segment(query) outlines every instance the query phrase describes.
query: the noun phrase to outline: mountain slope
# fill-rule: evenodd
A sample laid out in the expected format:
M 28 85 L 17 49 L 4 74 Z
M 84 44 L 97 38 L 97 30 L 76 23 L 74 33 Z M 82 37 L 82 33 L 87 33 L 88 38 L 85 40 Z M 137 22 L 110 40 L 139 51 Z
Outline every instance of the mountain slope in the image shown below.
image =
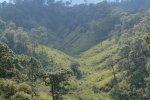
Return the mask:
M 83 100 L 88 100 L 92 99 L 97 100 L 100 98 L 103 100 L 113 100 L 112 97 L 115 100 L 133 100 L 134 96 L 132 96 L 132 88 L 135 86 L 136 88 L 135 92 L 139 100 L 143 100 L 143 98 L 145 98 L 142 94 L 146 92 L 148 87 L 142 84 L 149 84 L 147 80 L 148 80 L 148 74 L 147 63 L 149 63 L 149 50 L 147 50 L 147 46 L 144 37 L 150 32 L 149 29 L 150 24 L 148 23 L 150 22 L 148 13 L 145 14 L 141 13 L 140 16 L 140 20 L 137 20 L 132 26 L 128 28 L 128 30 L 125 29 L 121 30 L 120 34 L 118 37 L 117 35 L 110 38 L 102 42 L 90 49 L 83 53 L 79 56 L 78 60 L 80 63 L 80 68 L 83 73 L 83 78 L 78 82 L 81 84 L 80 89 L 77 94 L 76 97 L 80 96 Z M 115 83 L 114 82 L 115 78 L 114 77 L 114 73 L 117 80 L 117 84 Z M 126 92 L 130 93 L 131 97 L 130 98 Z M 132 16 L 134 15 L 130 14 L 127 16 Z M 128 23 L 132 22 L 132 20 L 131 19 Z M 130 84 L 133 84 L 134 86 L 130 86 Z M 104 98 L 100 97 L 98 96 L 104 96 Z M 147 94 L 146 98 L 149 98 Z M 87 95 L 90 94 L 92 95 Z
M 38 43 L 43 44 L 47 46 L 55 48 L 64 52 L 71 55 L 75 55 L 80 54 L 88 49 L 94 45 L 98 44 L 101 41 L 105 39 L 109 36 L 109 34 L 114 28 L 115 24 L 119 23 L 118 17 L 114 15 L 113 14 L 113 9 L 115 8 L 113 3 L 109 5 L 109 3 L 102 2 L 98 4 L 88 5 L 83 4 L 74 6 L 68 6 L 66 5 L 62 2 L 58 2 L 52 3 L 48 5 L 43 4 L 43 2 L 39 3 L 35 3 L 36 1 L 37 0 L 32 0 L 24 1 L 26 0 L 21 0 L 20 3 L 16 1 L 13 5 L 13 3 L 4 4 L 0 10 L 0 15 L 3 20 L 7 22 L 13 21 L 16 25 L 18 27 L 22 27 L 32 35 L 33 35 L 33 40 Z M 41 26 L 45 28 L 45 29 L 38 28 Z M 37 34 L 40 35 L 41 38 L 38 38 Z M 47 37 L 44 37 L 40 34 L 43 34 Z M 44 41 L 39 40 L 41 39 L 42 37 Z M 46 3 L 46 0 L 42 0 L 45 1 Z
M 96 100 L 100 100 L 98 99 L 105 100 L 112 100 L 112 98 L 110 96 L 108 90 L 109 92 L 112 86 L 113 76 L 113 74 L 112 69 L 108 66 L 107 61 L 112 55 L 115 59 L 117 55 L 117 48 L 118 48 L 114 38 L 111 38 L 113 39 L 103 41 L 103 42 L 98 45 L 97 45 L 84 53 L 80 55 L 80 59 L 79 57 L 78 60 L 80 64 L 80 70 L 82 71 L 83 75 L 83 76 L 78 82 L 79 85 L 77 85 L 78 88 L 75 92 L 74 90 L 73 98 L 79 98 L 85 100 L 92 100 L 90 99 Z M 120 75 L 120 73 L 116 73 L 117 78 L 119 79 Z M 115 68 L 118 66 L 114 65 Z M 77 99 L 72 99 L 75 100 Z

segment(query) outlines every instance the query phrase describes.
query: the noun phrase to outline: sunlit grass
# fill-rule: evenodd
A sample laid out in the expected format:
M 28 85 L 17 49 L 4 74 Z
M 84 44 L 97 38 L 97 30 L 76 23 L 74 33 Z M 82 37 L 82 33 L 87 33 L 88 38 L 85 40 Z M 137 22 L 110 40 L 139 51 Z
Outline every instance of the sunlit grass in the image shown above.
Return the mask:
M 39 92 L 41 93 L 38 93 L 38 95 L 35 100 L 52 100 L 52 97 L 48 94 L 43 92 Z

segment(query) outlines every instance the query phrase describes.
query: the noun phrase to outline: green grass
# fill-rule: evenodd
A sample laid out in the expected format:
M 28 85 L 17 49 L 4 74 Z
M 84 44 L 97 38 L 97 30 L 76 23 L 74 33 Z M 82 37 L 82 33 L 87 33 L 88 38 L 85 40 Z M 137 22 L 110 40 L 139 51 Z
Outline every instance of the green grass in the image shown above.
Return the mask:
M 52 100 L 52 97 L 48 94 L 44 92 L 40 92 L 39 94 L 38 92 L 38 96 L 34 99 L 37 100 Z
M 56 63 L 62 67 L 69 69 L 70 69 L 70 66 L 74 60 L 73 58 L 63 53 L 62 52 L 55 49 L 52 49 L 42 45 L 38 45 L 35 49 L 35 52 L 38 54 L 42 54 L 42 52 L 46 54 L 44 55 L 47 55 L 47 58 L 50 59 L 52 58 L 54 61 Z
M 115 43 L 115 40 L 107 40 L 105 41 L 89 50 L 84 53 L 79 56 L 81 56 L 80 60 L 82 63 L 86 63 L 87 66 L 95 66 L 99 64 L 101 64 L 106 61 L 106 59 L 110 57 L 110 56 L 115 54 L 117 50 L 118 47 L 117 46 Z
M 80 80 L 78 82 L 79 85 L 78 86 L 79 90 L 73 94 L 76 95 L 78 97 L 82 97 L 83 100 L 112 100 L 112 99 L 109 95 L 107 91 L 111 89 L 109 85 L 112 85 L 113 76 L 112 69 L 107 65 L 107 61 L 106 61 L 111 55 L 113 60 L 117 60 L 118 59 L 117 52 L 118 46 L 115 42 L 115 39 L 109 39 L 111 40 L 106 40 L 87 51 L 80 55 L 80 56 L 78 59 L 78 60 L 81 65 L 80 69 L 82 70 L 83 74 L 83 78 Z M 116 73 L 117 78 L 119 79 L 121 74 L 122 73 Z M 117 65 L 114 66 L 115 70 L 117 69 Z M 97 91 L 97 93 L 93 92 L 96 91 Z M 96 90 L 93 90 L 94 89 Z

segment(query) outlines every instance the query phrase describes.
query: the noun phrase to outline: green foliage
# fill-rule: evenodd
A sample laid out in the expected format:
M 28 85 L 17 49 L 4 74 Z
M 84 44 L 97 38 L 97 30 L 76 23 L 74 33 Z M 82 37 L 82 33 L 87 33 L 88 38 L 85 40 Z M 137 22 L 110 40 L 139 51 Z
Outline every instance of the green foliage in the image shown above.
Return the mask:
M 50 90 L 52 94 L 53 99 L 56 100 L 54 99 L 58 100 L 56 99 L 61 99 L 62 98 L 61 95 L 63 95 L 67 93 L 68 91 L 68 89 L 66 88 L 69 84 L 69 78 L 71 74 L 71 72 L 67 70 L 61 69 L 60 70 L 58 69 L 55 71 L 51 72 L 47 72 L 45 77 L 46 77 L 45 82 L 46 85 L 50 85 L 51 86 L 51 90 Z
M 9 48 L 13 50 L 17 53 L 19 54 L 23 53 L 27 53 L 27 45 L 29 41 L 29 38 L 27 32 L 24 31 L 23 28 L 20 27 L 16 29 L 16 27 L 14 23 L 9 23 L 5 29 L 2 33 L 0 38 L 0 42 L 1 41 L 7 44 Z
M 81 79 L 82 78 L 82 74 L 80 70 L 79 69 L 80 65 L 77 63 L 72 63 L 71 68 L 72 72 L 73 70 L 74 77 L 75 75 L 77 79 Z
M 123 58 L 128 58 L 128 56 L 130 51 L 130 47 L 127 45 L 125 45 L 122 47 L 121 48 L 119 51 L 119 55 Z
M 23 92 L 18 92 L 13 96 L 12 96 L 11 100 L 32 100 L 31 97 L 32 96 Z
M 0 32 L 0 36 L 1 34 L 5 28 L 6 23 L 2 20 L 0 20 L 0 28 L 1 26 Z
M 32 93 L 31 87 L 27 84 L 26 83 L 22 83 L 17 86 L 17 91 L 20 91 L 21 93 L 21 91 L 25 93 L 30 94 Z
M 0 46 L 0 77 L 6 77 L 4 78 L 9 77 L 13 77 L 18 75 L 19 73 L 18 74 L 18 69 L 21 67 L 18 63 L 18 61 L 15 57 L 14 53 L 5 45 L 1 43 Z
M 19 99 L 24 100 L 31 100 L 31 88 L 28 84 L 24 83 L 18 84 L 20 83 L 17 83 L 14 81 L 7 79 L 1 79 L 0 82 L 0 91 L 1 97 L 7 100 L 21 100 Z
M 1 94 L 3 97 L 8 99 L 15 94 L 17 88 L 15 84 L 16 84 L 16 83 L 10 80 L 7 80 L 1 79 L 0 84 L 0 90 Z

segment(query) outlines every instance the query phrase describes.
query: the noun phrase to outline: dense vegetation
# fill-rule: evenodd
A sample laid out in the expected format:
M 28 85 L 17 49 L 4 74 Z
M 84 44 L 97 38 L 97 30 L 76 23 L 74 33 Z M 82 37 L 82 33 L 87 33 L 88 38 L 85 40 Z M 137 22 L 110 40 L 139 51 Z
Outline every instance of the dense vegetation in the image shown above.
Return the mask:
M 6 2 L 0 3 L 0 82 L 0 100 L 149 100 L 150 98 L 150 23 L 150 0 L 124 0 L 113 2 L 104 1 L 97 4 L 88 4 L 88 3 L 77 5 L 71 5 L 71 2 L 64 2 L 52 0 L 10 0 L 9 4 Z

